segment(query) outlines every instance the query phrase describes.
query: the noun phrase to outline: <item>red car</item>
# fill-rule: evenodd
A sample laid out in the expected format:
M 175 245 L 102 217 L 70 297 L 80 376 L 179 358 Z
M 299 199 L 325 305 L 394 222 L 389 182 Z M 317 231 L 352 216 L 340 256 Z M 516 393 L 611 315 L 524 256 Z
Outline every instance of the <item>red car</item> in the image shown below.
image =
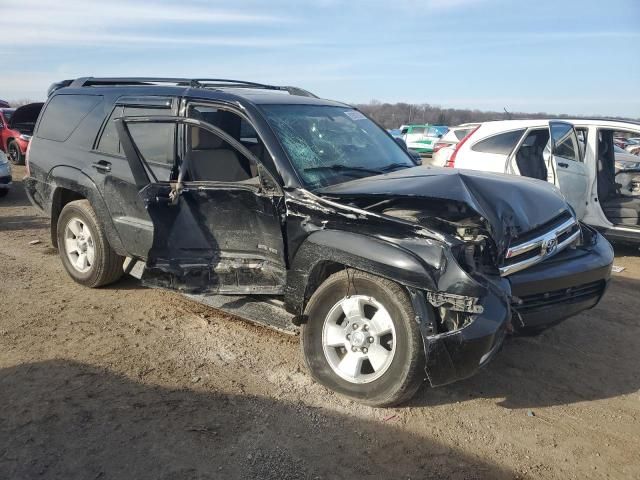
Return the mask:
M 11 108 L 0 108 L 0 150 L 4 151 L 11 162 L 15 164 L 23 164 L 27 148 L 38 116 L 43 107 L 43 103 L 32 103 L 15 109 Z

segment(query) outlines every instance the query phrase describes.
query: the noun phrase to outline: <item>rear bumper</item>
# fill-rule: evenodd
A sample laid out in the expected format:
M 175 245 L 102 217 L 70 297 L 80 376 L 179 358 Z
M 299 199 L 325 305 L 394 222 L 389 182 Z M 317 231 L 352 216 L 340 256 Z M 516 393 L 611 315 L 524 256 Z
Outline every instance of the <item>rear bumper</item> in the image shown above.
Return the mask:
M 611 245 L 597 231 L 582 225 L 584 245 L 573 249 L 567 249 L 548 260 L 508 277 L 511 284 L 513 317 L 512 322 L 516 332 L 525 333 L 542 330 L 582 311 L 594 307 L 601 299 L 610 278 L 614 255 Z

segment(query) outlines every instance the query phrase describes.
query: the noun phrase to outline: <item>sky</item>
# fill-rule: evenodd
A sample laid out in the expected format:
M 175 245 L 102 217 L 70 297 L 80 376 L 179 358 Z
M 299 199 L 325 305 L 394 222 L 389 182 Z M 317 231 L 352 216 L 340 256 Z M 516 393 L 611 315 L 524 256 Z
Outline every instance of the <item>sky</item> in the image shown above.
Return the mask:
M 282 0 L 184 0 L 176 1 L 150 0 L 0 0 L 2 16 L 0 99 L 44 99 L 48 85 L 57 80 L 86 76 L 164 76 L 229 78 L 303 87 L 322 97 L 358 104 L 371 101 L 425 103 L 446 107 L 519 112 L 539 112 L 640 117 L 640 0 L 349 0 L 286 1 Z

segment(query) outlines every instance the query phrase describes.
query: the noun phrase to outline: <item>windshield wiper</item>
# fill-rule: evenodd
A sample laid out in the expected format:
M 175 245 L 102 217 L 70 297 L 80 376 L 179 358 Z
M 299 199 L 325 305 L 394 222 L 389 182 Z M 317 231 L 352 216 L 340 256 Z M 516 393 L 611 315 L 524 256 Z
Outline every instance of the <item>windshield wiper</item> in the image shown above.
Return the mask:
M 350 166 L 342 164 L 332 164 L 328 165 L 324 165 L 320 166 L 310 167 L 303 169 L 304 172 L 311 172 L 315 171 L 324 170 L 344 172 L 351 172 L 355 173 L 358 172 L 369 173 L 377 175 L 384 173 L 382 170 L 370 169 L 365 167 L 355 166 Z
M 380 169 L 381 172 L 386 172 L 393 171 L 400 168 L 409 168 L 412 166 L 402 163 L 395 163 L 388 165 Z

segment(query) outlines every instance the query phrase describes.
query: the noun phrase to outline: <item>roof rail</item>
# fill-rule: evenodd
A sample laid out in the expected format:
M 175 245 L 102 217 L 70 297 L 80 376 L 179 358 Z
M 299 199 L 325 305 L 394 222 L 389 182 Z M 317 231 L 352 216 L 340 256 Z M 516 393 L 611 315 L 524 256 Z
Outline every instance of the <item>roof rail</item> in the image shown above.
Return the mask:
M 261 89 L 285 91 L 292 95 L 304 96 L 318 98 L 317 96 L 303 89 L 296 87 L 271 85 L 239 80 L 226 79 L 204 78 L 192 79 L 186 78 L 164 77 L 81 77 L 69 83 L 70 87 L 102 86 L 117 85 L 149 85 L 165 83 L 194 88 L 219 89 L 228 88 L 246 88 Z

